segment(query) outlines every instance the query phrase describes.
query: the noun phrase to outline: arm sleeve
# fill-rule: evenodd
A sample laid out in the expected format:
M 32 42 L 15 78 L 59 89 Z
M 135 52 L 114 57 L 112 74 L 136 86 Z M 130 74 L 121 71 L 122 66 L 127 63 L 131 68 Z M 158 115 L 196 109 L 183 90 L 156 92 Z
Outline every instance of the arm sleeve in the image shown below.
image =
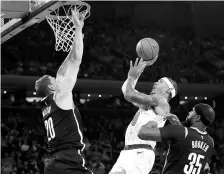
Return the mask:
M 184 127 L 180 125 L 168 125 L 164 127 L 159 129 L 160 131 L 162 141 L 169 140 L 177 140 L 184 139 L 186 137 L 187 133 L 187 128 Z

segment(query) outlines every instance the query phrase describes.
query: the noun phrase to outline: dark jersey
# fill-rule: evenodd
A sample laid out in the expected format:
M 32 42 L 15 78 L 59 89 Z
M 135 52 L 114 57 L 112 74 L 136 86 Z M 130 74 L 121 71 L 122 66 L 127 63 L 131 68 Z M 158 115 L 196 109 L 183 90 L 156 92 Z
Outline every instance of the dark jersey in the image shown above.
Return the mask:
M 167 153 L 166 161 L 163 170 L 163 174 L 202 174 L 204 170 L 206 164 L 208 160 L 212 155 L 214 147 L 214 143 L 212 139 L 206 132 L 202 132 L 196 128 L 189 128 L 183 127 L 179 125 L 169 125 L 160 129 L 161 136 L 162 140 L 170 140 L 169 149 Z
M 85 145 L 84 145 L 83 141 L 82 126 L 81 117 L 79 111 L 75 106 L 74 109 L 66 110 L 64 110 L 58 107 L 53 99 L 53 94 L 52 94 L 48 96 L 41 102 L 44 124 L 46 129 L 48 142 L 48 151 L 51 153 L 58 150 L 65 149 L 73 147 L 79 149 L 83 149 Z

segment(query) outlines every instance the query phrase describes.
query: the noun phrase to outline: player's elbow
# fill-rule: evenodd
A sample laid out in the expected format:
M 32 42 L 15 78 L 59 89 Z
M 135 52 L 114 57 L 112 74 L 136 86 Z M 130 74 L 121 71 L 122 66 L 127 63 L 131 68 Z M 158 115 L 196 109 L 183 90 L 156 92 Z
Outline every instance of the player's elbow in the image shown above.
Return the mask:
M 131 92 L 129 91 L 125 91 L 124 93 L 124 97 L 127 101 L 132 102 L 133 100 L 133 96 Z
M 126 91 L 126 86 L 127 85 L 123 84 L 121 89 L 123 94 L 125 95 Z
M 129 100 L 131 96 L 126 92 L 124 90 L 123 95 L 124 93 L 124 98 L 127 100 Z
M 124 93 L 124 98 L 128 101 L 133 102 L 134 101 L 136 97 L 135 98 L 135 93 L 134 89 L 130 88 L 126 88 L 123 93 Z

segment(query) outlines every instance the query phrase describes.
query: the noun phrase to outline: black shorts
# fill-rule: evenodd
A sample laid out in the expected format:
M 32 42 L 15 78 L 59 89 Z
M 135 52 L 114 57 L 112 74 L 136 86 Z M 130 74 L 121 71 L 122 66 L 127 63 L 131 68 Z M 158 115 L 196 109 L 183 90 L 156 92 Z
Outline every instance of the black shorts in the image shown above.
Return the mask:
M 45 161 L 45 166 L 44 173 L 47 174 L 92 174 L 92 170 L 91 172 L 87 167 L 86 169 L 86 163 L 84 157 L 81 155 L 80 150 L 74 149 L 66 149 L 68 150 L 64 150 L 56 152 L 52 155 L 48 157 Z

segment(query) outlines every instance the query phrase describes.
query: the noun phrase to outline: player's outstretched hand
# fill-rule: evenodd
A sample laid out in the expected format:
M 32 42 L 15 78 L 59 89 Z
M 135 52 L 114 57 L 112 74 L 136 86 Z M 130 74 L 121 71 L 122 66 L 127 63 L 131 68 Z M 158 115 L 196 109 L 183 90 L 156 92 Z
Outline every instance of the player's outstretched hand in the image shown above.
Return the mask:
M 158 54 L 153 60 L 149 61 L 145 61 L 147 66 L 150 66 L 154 64 L 158 58 Z
M 75 7 L 72 11 L 72 17 L 74 24 L 76 27 L 77 28 L 83 28 L 84 24 L 84 20 L 83 16 L 81 16 L 76 8 Z
M 170 114 L 166 116 L 166 119 L 170 121 L 171 124 L 176 124 L 181 125 L 181 123 L 179 119 L 176 115 L 169 113 Z
M 130 77 L 134 79 L 137 79 L 141 74 L 146 66 L 147 65 L 145 61 L 143 61 L 143 59 L 136 58 L 136 60 L 133 66 L 133 62 L 131 60 L 130 63 L 130 68 L 128 73 L 128 77 Z

